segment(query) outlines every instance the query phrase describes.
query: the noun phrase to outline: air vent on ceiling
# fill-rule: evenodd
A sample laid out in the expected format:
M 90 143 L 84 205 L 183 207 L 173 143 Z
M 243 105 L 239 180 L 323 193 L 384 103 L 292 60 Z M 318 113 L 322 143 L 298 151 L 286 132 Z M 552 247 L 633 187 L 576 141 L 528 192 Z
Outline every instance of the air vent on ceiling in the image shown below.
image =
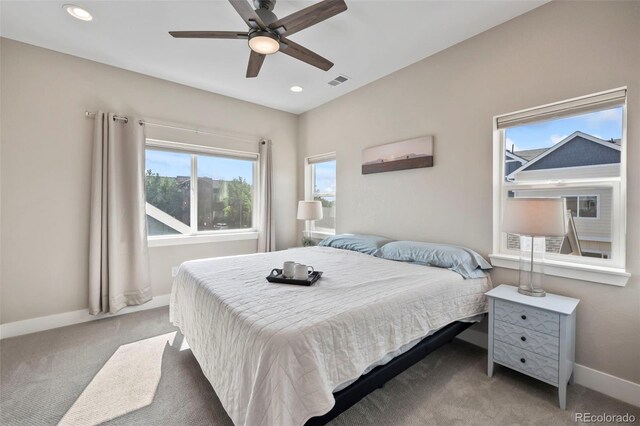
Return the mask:
M 351 79 L 349 77 L 342 75 L 340 75 L 333 80 L 327 83 L 332 86 L 337 86 L 346 82 Z

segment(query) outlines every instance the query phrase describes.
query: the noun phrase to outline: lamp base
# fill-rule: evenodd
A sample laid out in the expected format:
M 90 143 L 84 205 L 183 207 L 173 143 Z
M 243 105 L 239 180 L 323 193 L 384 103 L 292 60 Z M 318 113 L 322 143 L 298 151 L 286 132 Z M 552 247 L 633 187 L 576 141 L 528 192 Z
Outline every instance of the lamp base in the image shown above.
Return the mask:
M 535 297 L 542 297 L 546 296 L 546 292 L 544 290 L 540 289 L 532 289 L 520 287 L 519 286 L 518 291 L 519 293 L 525 295 Z

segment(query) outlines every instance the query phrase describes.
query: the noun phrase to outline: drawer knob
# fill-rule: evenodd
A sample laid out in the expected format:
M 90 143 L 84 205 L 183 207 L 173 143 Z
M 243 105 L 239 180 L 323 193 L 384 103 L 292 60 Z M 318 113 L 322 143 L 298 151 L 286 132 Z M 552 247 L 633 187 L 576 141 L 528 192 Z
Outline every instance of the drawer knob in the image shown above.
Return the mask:
M 525 363 L 526 362 L 525 358 L 522 358 L 520 359 L 521 363 Z
M 528 319 L 527 318 L 527 316 L 525 315 L 521 315 L 521 319 L 524 320 Z
M 523 342 L 527 340 L 525 336 L 522 336 L 521 339 Z

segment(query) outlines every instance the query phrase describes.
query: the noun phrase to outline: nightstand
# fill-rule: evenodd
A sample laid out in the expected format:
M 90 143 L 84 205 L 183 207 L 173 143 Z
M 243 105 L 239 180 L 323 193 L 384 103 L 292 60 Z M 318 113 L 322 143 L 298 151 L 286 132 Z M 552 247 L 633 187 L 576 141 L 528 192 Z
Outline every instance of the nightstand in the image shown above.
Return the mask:
M 492 378 L 495 362 L 557 387 L 559 396 L 559 407 L 564 410 L 566 406 L 566 388 L 568 382 L 573 383 L 573 372 L 575 352 L 575 338 L 576 308 L 580 300 L 547 293 L 546 297 L 533 297 L 520 294 L 515 286 L 501 285 L 486 293 L 489 298 L 488 372 L 488 376 Z

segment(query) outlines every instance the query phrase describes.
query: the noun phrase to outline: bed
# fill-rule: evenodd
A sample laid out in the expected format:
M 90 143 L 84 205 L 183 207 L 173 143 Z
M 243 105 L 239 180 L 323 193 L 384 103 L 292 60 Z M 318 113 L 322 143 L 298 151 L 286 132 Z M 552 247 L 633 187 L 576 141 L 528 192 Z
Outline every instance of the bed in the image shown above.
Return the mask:
M 429 350 L 425 345 L 440 335 L 448 339 L 466 327 L 465 321 L 473 320 L 488 310 L 484 294 L 491 286 L 489 278 L 464 279 L 459 274 L 445 269 L 380 259 L 366 254 L 326 247 L 311 247 L 269 253 L 190 261 L 182 264 L 174 281 L 170 307 L 171 321 L 181 330 L 203 371 L 235 425 L 286 425 L 322 424 L 336 415 L 373 385 L 378 385 L 385 376 L 380 370 L 403 367 L 398 360 Z M 271 284 L 263 277 L 288 259 L 314 266 L 325 274 L 313 287 Z M 362 387 L 372 375 L 379 378 Z

